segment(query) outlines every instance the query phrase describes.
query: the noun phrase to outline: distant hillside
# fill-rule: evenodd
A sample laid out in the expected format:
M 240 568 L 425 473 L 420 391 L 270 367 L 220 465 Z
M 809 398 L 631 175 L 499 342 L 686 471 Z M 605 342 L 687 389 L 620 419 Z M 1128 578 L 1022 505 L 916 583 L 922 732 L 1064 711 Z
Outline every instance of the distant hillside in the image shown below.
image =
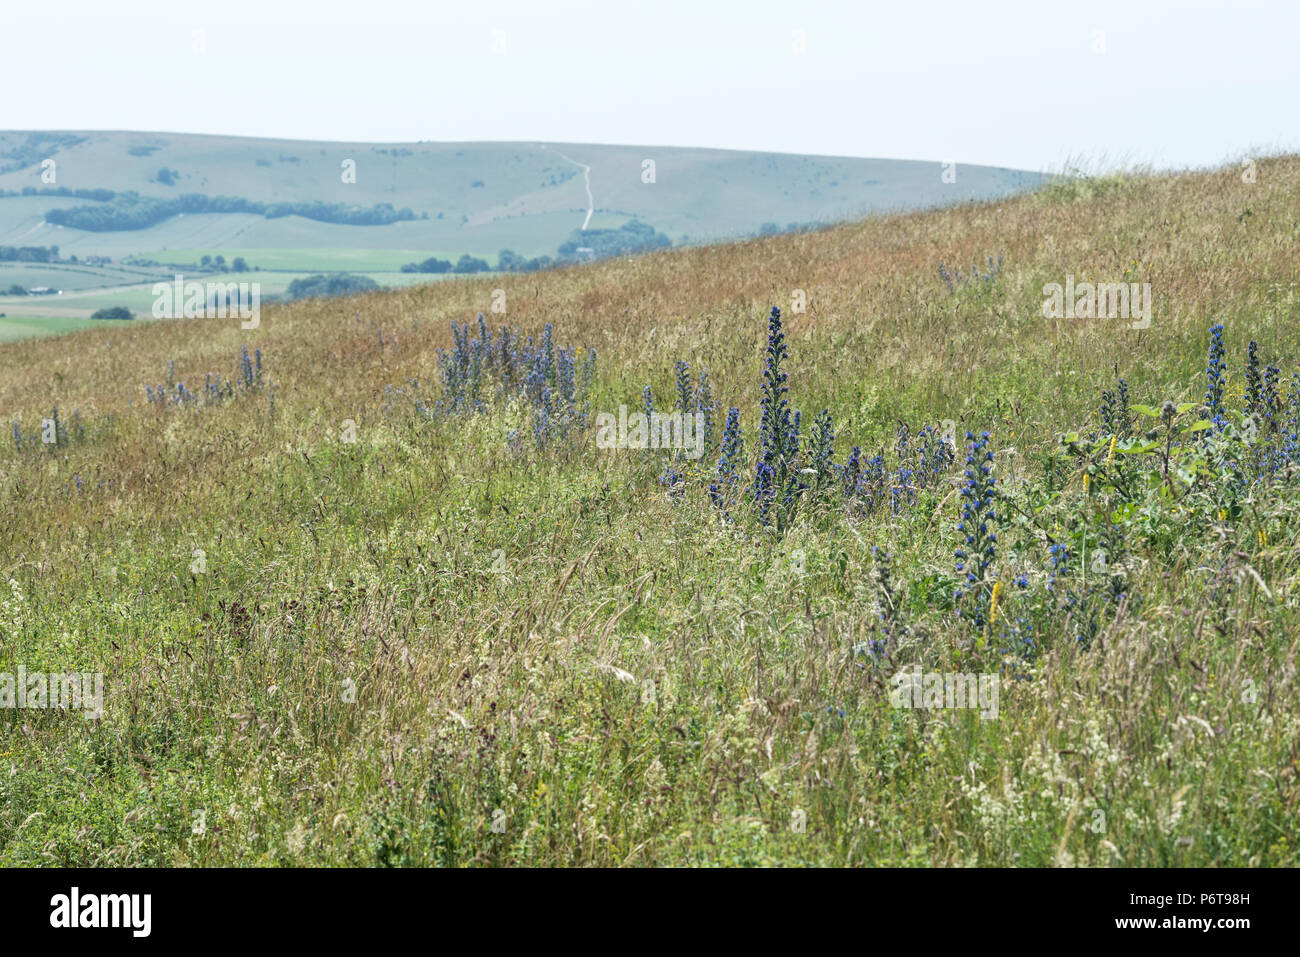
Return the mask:
M 286 249 L 301 253 L 291 266 L 311 269 L 320 263 L 309 251 L 394 250 L 393 262 L 469 254 L 495 261 L 503 248 L 525 257 L 555 256 L 562 243 L 582 249 L 574 230 L 615 229 L 638 220 L 677 244 L 734 237 L 850 218 L 866 213 L 997 197 L 1039 184 L 1041 175 L 1016 170 L 959 165 L 953 182 L 944 182 L 939 163 L 660 147 L 522 143 L 348 144 L 158 133 L 0 132 L 0 246 L 58 246 L 63 255 L 185 259 L 196 250 L 240 255 Z

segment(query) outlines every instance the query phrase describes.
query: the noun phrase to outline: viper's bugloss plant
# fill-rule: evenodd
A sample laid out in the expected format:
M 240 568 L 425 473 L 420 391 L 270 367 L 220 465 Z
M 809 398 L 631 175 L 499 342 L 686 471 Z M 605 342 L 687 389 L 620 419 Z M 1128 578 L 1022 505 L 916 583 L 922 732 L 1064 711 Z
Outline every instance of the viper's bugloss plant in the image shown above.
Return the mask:
M 835 425 L 829 408 L 817 413 L 804 437 L 801 412 L 790 407 L 785 366 L 788 356 L 779 307 L 770 311 L 764 364 L 760 384 L 760 419 L 754 460 L 746 466 L 737 408 L 729 410 L 715 471 L 708 485 L 709 500 L 725 519 L 729 513 L 741 490 L 758 522 L 779 534 L 789 527 L 810 489 L 815 489 L 822 504 L 842 504 L 848 513 L 861 518 L 890 503 L 895 510 L 916 504 L 918 490 L 937 484 L 950 468 L 955 458 L 952 447 L 933 426 L 922 427 L 913 440 L 909 427 L 900 428 L 895 448 L 897 466 L 891 473 L 881 454 L 864 461 L 861 447 L 854 447 L 845 465 L 835 463 Z M 711 447 L 713 396 L 707 373 L 702 370 L 693 389 L 688 363 L 678 359 L 674 364 L 676 412 L 701 415 L 705 450 Z M 700 473 L 690 466 L 672 467 L 681 488 Z M 654 411 L 653 393 L 648 385 L 643 392 L 643 409 L 648 418 Z M 740 485 L 740 476 L 747 470 L 752 477 L 747 485 Z M 679 464 L 683 456 L 675 453 L 672 461 Z
M 1262 381 L 1258 351 L 1258 346 L 1256 340 L 1251 340 L 1248 345 L 1248 351 L 1246 368 L 1245 411 L 1248 416 L 1258 418 L 1260 414 L 1262 405 Z
M 893 581 L 892 554 L 888 552 L 882 552 L 878 546 L 872 546 L 873 562 L 875 566 L 875 581 L 879 607 L 878 616 L 883 637 L 881 641 L 872 642 L 870 650 L 874 657 L 881 657 L 889 651 L 889 644 L 906 635 L 908 629 L 902 622 L 899 592 Z
M 665 470 L 661 475 L 659 481 L 660 485 L 665 487 L 672 498 L 679 499 L 684 495 L 684 489 L 685 475 L 670 464 L 665 466 Z
M 1215 324 L 1211 329 L 1211 341 L 1207 363 L 1206 376 L 1208 386 L 1205 395 L 1205 410 L 1206 418 L 1213 422 L 1218 429 L 1222 429 L 1226 422 L 1223 413 L 1223 404 L 1226 381 L 1225 349 L 1222 338 L 1223 330 L 1222 324 Z
M 834 451 L 834 431 L 832 415 L 828 409 L 823 409 L 815 419 L 809 445 L 809 467 L 815 472 L 814 481 L 819 487 L 831 479 Z
M 712 448 L 715 408 L 711 382 L 707 370 L 702 369 L 699 374 L 695 391 L 694 400 L 696 410 L 703 414 L 703 445 L 704 453 L 708 454 Z
M 693 392 L 691 384 L 691 377 L 688 363 L 679 359 L 675 364 L 676 382 L 676 409 L 684 414 L 694 411 L 692 407 Z
M 395 399 L 406 397 L 422 420 L 431 421 L 447 415 L 470 416 L 486 413 L 494 400 L 503 406 L 522 398 L 539 450 L 584 428 L 590 418 L 590 400 L 594 386 L 597 358 L 594 348 L 582 355 L 576 350 L 555 345 L 553 324 L 546 323 L 538 340 L 530 336 L 522 346 L 518 332 L 503 326 L 494 338 L 480 312 L 475 335 L 468 323 L 451 322 L 453 348 L 437 352 L 441 391 L 436 400 L 426 400 L 417 381 L 409 380 L 407 388 L 387 387 L 384 410 L 390 413 Z
M 1279 392 L 1280 369 L 1270 364 L 1265 370 L 1263 381 L 1261 411 L 1265 426 L 1269 433 L 1275 433 L 1280 431 L 1282 407 Z
M 997 536 L 994 530 L 997 519 L 994 500 L 996 480 L 992 473 L 993 453 L 988 447 L 990 437 L 988 432 L 982 432 L 979 437 L 967 431 L 966 438 L 968 443 L 965 476 L 961 491 L 962 504 L 960 520 L 956 527 L 962 544 L 955 550 L 956 568 L 966 583 L 955 591 L 959 613 L 969 618 L 975 628 L 982 630 L 987 622 L 991 584 L 988 580 L 988 572 L 996 557 Z
M 200 407 L 215 404 L 261 389 L 263 385 L 263 366 L 261 349 L 251 351 L 243 344 L 236 361 L 235 379 L 231 379 L 212 373 L 205 373 L 202 394 L 189 390 L 183 382 L 175 381 L 175 361 L 169 362 L 167 370 L 168 385 L 144 386 L 146 397 L 151 404 L 159 408 L 174 407 Z
M 735 488 L 738 481 L 738 470 L 743 460 L 744 442 L 739 420 L 739 409 L 733 407 L 729 409 L 721 442 L 720 454 L 716 469 L 715 478 L 709 488 L 710 500 L 714 506 L 724 511 L 734 499 Z
M 788 357 L 779 308 L 774 306 L 770 313 L 765 363 L 762 379 L 760 406 L 761 410 L 758 441 L 760 451 L 755 473 L 752 495 L 764 525 L 770 520 L 772 500 L 779 499 L 781 506 L 777 519 L 778 529 L 782 528 L 801 487 L 795 460 L 799 450 L 797 425 L 787 399 L 787 373 L 781 368 Z
M 845 464 L 840 471 L 841 492 L 847 498 L 852 498 L 857 492 L 862 472 L 861 461 L 861 450 L 860 446 L 854 446 Z
M 990 255 L 987 260 L 987 270 L 982 272 L 978 265 L 973 265 L 968 274 L 960 269 L 950 272 L 943 261 L 939 262 L 938 269 L 940 277 L 945 283 L 951 293 L 955 294 L 962 288 L 975 287 L 981 296 L 987 291 L 999 274 L 1003 263 L 1003 256 L 999 255 L 996 260 Z
M 1126 437 L 1131 434 L 1133 421 L 1129 405 L 1129 390 L 1127 382 L 1123 379 L 1119 379 L 1115 390 L 1103 390 L 1101 394 L 1101 404 L 1098 411 L 1102 426 L 1102 434 Z

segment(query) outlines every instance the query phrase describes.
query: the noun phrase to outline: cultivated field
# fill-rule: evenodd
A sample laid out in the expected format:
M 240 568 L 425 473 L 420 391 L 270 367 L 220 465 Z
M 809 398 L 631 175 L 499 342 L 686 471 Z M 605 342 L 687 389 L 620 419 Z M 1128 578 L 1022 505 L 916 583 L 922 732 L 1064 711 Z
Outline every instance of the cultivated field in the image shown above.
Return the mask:
M 1232 167 L 1205 173 L 1063 181 L 1014 200 L 866 220 L 827 231 L 661 253 L 538 274 L 459 279 L 351 299 L 268 307 L 256 331 L 218 320 L 141 321 L 0 347 L 0 673 L 102 672 L 102 718 L 38 707 L 0 710 L 0 864 L 659 865 L 1293 865 L 1300 792 L 1298 469 L 1300 324 L 1300 157 L 1261 160 L 1250 184 Z M 647 386 L 656 411 L 703 412 L 712 423 L 705 455 L 597 446 L 596 416 L 642 411 Z M 1079 282 L 1151 283 L 1151 321 L 1043 317 L 1044 285 Z M 926 673 L 995 676 L 997 708 L 896 707 L 892 676 L 916 664 Z

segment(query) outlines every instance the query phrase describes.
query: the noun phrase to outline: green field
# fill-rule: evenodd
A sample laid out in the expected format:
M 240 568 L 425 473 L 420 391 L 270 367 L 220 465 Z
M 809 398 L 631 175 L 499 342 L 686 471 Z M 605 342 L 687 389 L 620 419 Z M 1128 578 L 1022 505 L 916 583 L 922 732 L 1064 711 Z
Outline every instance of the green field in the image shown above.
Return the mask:
M 0 342 L 4 342 L 39 336 L 57 335 L 101 326 L 122 325 L 126 321 L 104 320 L 93 320 L 86 318 L 78 318 L 39 316 L 16 316 L 7 313 L 0 317 Z
M 23 312 L 27 314 L 68 320 L 87 319 L 97 310 L 117 306 L 126 306 L 139 318 L 150 317 L 155 299 L 154 284 L 158 282 L 172 283 L 176 272 L 160 271 L 148 281 L 110 287 L 91 287 L 71 290 L 56 296 L 0 296 L 0 312 Z M 189 273 L 181 271 L 181 275 L 187 280 L 216 283 L 245 282 L 259 284 L 262 298 L 283 297 L 292 281 L 315 274 L 315 272 L 267 271 L 240 273 Z M 402 287 L 440 282 L 462 278 L 457 276 L 393 272 L 356 272 L 372 279 L 382 287 Z M 43 284 L 58 282 L 67 276 L 61 268 L 52 267 L 40 271 Z

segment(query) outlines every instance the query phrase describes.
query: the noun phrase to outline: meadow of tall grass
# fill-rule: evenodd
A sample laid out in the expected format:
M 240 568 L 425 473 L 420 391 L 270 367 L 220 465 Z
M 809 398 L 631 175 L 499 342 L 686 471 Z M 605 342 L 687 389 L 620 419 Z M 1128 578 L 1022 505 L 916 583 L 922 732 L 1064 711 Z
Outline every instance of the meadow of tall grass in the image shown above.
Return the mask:
M 152 321 L 0 346 L 0 672 L 102 672 L 103 714 L 0 706 L 0 863 L 11 865 L 1295 865 L 1300 737 L 1295 667 L 1300 643 L 1300 284 L 1300 157 L 1262 159 L 1252 183 L 1236 169 L 1063 181 L 1009 201 L 882 217 L 812 233 L 268 308 L 254 331 L 225 320 Z M 1155 303 L 1146 329 L 1116 318 L 1045 319 L 1043 286 L 1076 280 L 1151 284 Z M 620 407 L 706 422 L 704 456 L 676 448 L 597 447 L 595 419 Z M 997 676 L 997 711 L 897 706 L 895 674 L 918 665 L 925 674 Z

